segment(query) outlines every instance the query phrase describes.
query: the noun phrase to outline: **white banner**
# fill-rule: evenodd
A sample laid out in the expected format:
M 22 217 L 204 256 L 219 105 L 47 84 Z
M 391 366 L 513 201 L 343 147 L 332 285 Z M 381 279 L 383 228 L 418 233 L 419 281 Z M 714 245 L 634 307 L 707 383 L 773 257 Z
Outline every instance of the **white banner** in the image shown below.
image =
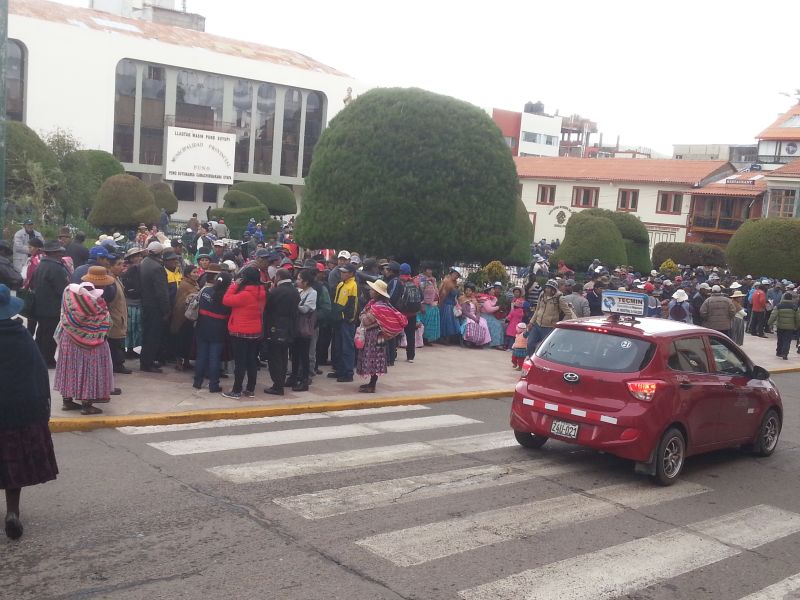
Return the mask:
M 232 134 L 175 127 L 168 127 L 165 169 L 165 179 L 169 180 L 203 182 L 229 185 L 233 184 L 236 135 Z

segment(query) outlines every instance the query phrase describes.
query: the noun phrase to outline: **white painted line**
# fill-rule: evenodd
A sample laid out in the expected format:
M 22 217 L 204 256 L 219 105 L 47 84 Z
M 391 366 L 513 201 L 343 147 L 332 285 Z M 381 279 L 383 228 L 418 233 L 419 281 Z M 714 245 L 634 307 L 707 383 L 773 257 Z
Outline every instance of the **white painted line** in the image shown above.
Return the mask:
M 449 427 L 478 423 L 481 421 L 456 415 L 439 415 L 435 416 L 325 427 L 297 429 L 246 434 L 218 436 L 149 443 L 148 445 L 171 455 L 183 455 L 272 446 L 327 440 L 369 436 L 390 432 L 406 432 Z
M 800 531 L 800 515 L 769 506 L 759 505 L 720 517 L 696 523 L 684 528 L 674 529 L 526 571 L 470 589 L 459 592 L 463 600 L 530 600 L 552 598 L 563 600 L 606 600 L 630 594 L 662 581 L 729 558 Z
M 423 410 L 429 410 L 430 406 L 420 405 L 402 405 L 338 411 L 329 411 L 322 413 L 306 413 L 294 415 L 283 415 L 257 418 L 216 420 L 192 423 L 169 425 L 143 426 L 132 426 L 120 427 L 116 430 L 127 435 L 133 435 L 154 434 L 167 432 L 206 429 L 222 427 L 245 426 L 285 422 L 326 419 L 332 417 L 344 418 Z
M 527 536 L 533 533 L 542 533 L 577 523 L 621 514 L 626 508 L 636 508 L 688 497 L 707 492 L 708 488 L 687 482 L 681 482 L 668 488 L 656 487 L 647 481 L 638 483 L 617 485 L 479 513 L 472 515 L 389 532 L 362 539 L 356 543 L 401 567 L 416 565 L 500 542 Z
M 606 423 L 613 424 L 617 424 L 617 418 L 604 415 L 601 415 L 600 418 L 601 421 Z
M 590 468 L 584 463 L 577 462 L 560 464 L 545 460 L 523 461 L 502 465 L 492 465 L 460 469 L 324 490 L 312 493 L 274 499 L 275 503 L 299 514 L 307 519 L 317 519 L 426 499 L 437 498 L 465 491 L 492 488 L 531 480 L 537 477 L 547 477 Z
M 206 470 L 221 478 L 234 483 L 249 483 L 322 473 L 329 473 L 355 468 L 401 461 L 421 459 L 430 457 L 477 453 L 519 445 L 509 431 L 435 440 L 423 443 L 411 443 L 328 453 L 213 467 Z
M 550 403 L 545 403 L 544 407 L 545 407 L 546 410 L 557 411 L 558 411 L 558 405 Z
M 572 410 L 571 408 L 571 414 L 575 416 L 586 417 L 588 413 L 584 410 L 578 409 L 573 408 Z
M 132 426 L 120 427 L 116 430 L 127 435 L 133 435 L 154 434 L 168 432 L 175 432 L 226 427 L 268 424 L 273 423 L 328 419 L 329 415 L 325 413 L 307 413 L 303 414 L 243 419 L 235 419 L 217 420 L 182 424 L 145 426 Z
M 793 598 L 800 598 L 800 594 L 797 593 L 800 588 L 800 574 L 796 574 L 766 588 L 740 599 L 741 600 L 789 600 Z

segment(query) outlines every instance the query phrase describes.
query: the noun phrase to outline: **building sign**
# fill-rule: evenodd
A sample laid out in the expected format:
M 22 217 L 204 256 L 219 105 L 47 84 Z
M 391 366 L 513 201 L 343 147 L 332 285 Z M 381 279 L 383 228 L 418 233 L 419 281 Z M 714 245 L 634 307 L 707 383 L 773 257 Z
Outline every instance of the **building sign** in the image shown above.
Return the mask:
M 638 316 L 644 316 L 646 308 L 648 304 L 648 296 L 645 294 L 615 291 L 602 291 L 602 310 L 607 313 Z
M 554 227 L 566 227 L 566 224 L 570 217 L 574 212 L 571 208 L 565 205 L 553 206 L 548 212 L 548 215 L 553 215 L 555 212 L 555 220 Z
M 732 179 L 730 178 L 725 180 L 726 185 L 727 184 L 746 185 L 755 186 L 755 180 L 751 179 L 744 180 L 740 179 Z
M 165 179 L 169 180 L 224 184 L 233 184 L 236 135 L 231 134 L 175 127 L 167 127 L 167 159 L 165 163 Z

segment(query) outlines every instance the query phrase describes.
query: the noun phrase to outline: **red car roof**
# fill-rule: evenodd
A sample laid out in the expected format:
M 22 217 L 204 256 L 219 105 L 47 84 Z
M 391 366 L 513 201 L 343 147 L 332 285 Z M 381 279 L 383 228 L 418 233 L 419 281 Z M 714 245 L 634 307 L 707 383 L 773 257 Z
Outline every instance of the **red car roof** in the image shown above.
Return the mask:
M 556 327 L 575 329 L 601 328 L 606 330 L 610 333 L 617 333 L 633 337 L 650 337 L 669 338 L 692 332 L 708 332 L 713 331 L 705 328 L 677 321 L 660 318 L 637 318 L 635 322 L 627 321 L 613 322 L 607 317 L 599 317 L 595 316 L 559 322 Z

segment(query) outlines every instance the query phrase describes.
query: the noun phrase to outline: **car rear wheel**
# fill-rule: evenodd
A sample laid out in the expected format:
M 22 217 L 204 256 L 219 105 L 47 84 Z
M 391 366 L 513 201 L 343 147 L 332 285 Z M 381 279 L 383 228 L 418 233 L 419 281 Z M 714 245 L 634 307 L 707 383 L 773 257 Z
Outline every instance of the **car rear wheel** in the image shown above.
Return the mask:
M 757 456 L 766 457 L 771 455 L 774 451 L 777 445 L 781 430 L 782 425 L 780 416 L 774 408 L 770 408 L 765 414 L 760 425 L 757 438 L 753 448 L 753 453 Z
M 686 445 L 684 435 L 676 428 L 669 428 L 662 437 L 658 445 L 655 458 L 656 464 L 655 474 L 653 478 L 655 482 L 661 485 L 672 485 L 677 479 L 682 469 L 684 462 Z
M 515 438 L 520 445 L 526 448 L 537 449 L 542 447 L 546 443 L 549 438 L 545 436 L 536 435 L 528 432 L 514 431 Z

